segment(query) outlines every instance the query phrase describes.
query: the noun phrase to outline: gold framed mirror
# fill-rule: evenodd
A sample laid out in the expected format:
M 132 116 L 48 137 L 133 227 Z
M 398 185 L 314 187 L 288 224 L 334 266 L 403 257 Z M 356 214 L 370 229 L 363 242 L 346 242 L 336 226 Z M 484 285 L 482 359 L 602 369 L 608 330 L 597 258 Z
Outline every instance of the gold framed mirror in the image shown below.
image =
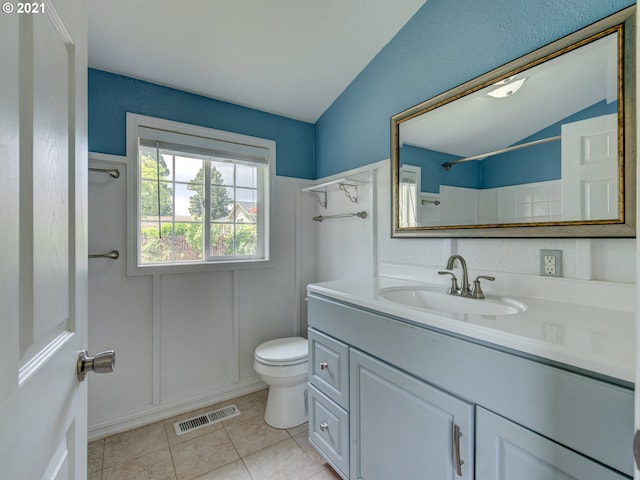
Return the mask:
M 635 5 L 494 70 L 395 115 L 391 119 L 392 237 L 635 237 L 636 171 L 635 47 Z

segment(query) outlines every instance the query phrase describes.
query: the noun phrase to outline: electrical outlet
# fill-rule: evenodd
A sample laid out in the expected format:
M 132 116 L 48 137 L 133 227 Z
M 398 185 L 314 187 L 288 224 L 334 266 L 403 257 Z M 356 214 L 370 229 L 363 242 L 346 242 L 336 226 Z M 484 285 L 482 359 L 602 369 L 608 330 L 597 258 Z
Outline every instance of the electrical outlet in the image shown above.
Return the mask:
M 555 275 L 556 271 L 556 257 L 552 255 L 545 255 L 544 258 L 544 271 L 545 275 Z
M 562 250 L 552 250 L 542 249 L 540 252 L 540 275 L 546 276 L 562 277 Z
M 564 341 L 564 327 L 559 324 L 547 322 L 543 322 L 543 340 L 549 343 L 558 344 L 562 344 Z
M 550 343 L 558 343 L 558 338 L 557 325 L 552 323 L 544 323 L 544 340 Z

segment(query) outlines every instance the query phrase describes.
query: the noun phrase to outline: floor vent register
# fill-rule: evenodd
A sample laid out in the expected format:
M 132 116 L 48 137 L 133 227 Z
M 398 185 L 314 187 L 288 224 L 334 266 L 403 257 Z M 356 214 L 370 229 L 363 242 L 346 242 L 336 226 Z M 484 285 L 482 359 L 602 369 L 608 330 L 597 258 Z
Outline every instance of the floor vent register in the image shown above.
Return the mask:
M 240 415 L 240 412 L 234 404 L 226 407 L 209 412 L 189 419 L 174 423 L 176 435 L 182 435 L 203 427 L 214 424 L 233 417 Z

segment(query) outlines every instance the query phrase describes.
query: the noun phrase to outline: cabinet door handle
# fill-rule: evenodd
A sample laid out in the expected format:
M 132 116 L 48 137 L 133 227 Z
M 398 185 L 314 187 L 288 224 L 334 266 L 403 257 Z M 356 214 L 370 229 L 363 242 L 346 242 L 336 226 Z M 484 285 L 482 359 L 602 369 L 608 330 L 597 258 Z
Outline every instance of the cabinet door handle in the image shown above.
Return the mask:
M 328 363 L 324 361 L 322 361 L 321 363 L 320 361 L 320 366 L 321 370 L 328 369 Z
M 325 422 L 324 422 L 319 425 L 321 431 L 323 431 L 323 432 L 327 430 L 329 425 Z
M 457 475 L 462 477 L 462 466 L 464 462 L 460 457 L 460 438 L 464 434 L 462 434 L 458 425 L 454 424 L 453 427 L 453 447 L 454 467 Z

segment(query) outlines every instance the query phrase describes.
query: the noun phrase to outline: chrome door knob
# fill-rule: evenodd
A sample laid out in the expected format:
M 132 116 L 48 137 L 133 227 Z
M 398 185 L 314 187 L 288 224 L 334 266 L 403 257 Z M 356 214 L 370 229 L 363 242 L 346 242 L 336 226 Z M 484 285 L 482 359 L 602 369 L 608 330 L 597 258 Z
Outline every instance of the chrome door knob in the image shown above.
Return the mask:
M 105 351 L 98 354 L 94 357 L 89 357 L 87 350 L 84 350 L 79 353 L 77 364 L 77 375 L 79 381 L 83 381 L 88 373 L 92 371 L 96 373 L 109 373 L 113 371 L 115 364 L 115 351 L 111 350 Z
M 327 430 L 329 426 L 326 422 L 324 422 L 319 425 L 321 431 L 323 431 L 323 432 Z
M 320 361 L 320 366 L 321 370 L 328 369 L 328 363 L 323 361 L 321 363 Z

